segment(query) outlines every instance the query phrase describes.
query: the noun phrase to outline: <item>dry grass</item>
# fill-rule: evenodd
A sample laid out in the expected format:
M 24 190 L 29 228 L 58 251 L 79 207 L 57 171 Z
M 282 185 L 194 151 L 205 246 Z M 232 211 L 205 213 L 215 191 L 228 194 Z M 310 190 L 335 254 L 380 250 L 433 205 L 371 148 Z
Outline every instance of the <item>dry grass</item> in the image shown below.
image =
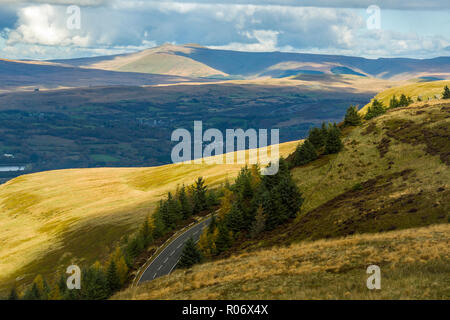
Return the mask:
M 208 185 L 218 184 L 234 177 L 243 164 L 226 165 L 210 165 L 172 164 L 164 166 L 147 168 L 113 168 L 79 169 L 43 172 L 19 177 L 0 186 L 0 287 L 11 286 L 16 276 L 25 281 L 32 279 L 36 273 L 54 272 L 61 263 L 84 260 L 88 262 L 108 254 L 108 248 L 123 235 L 132 231 L 140 224 L 144 216 L 151 213 L 156 202 L 169 191 L 182 184 L 190 184 L 199 176 L 205 177 Z M 280 154 L 286 156 L 294 150 L 298 142 L 280 144 Z
M 387 89 L 377 94 L 374 98 L 382 102 L 385 106 L 389 106 L 389 102 L 394 95 L 399 98 L 401 94 L 405 94 L 406 96 L 410 96 L 415 102 L 420 95 L 423 101 L 429 100 L 437 100 L 435 96 L 438 95 L 442 96 L 442 93 L 445 85 L 450 86 L 450 80 L 442 80 L 444 81 L 421 82 L 397 86 Z M 361 109 L 362 114 L 366 114 L 368 106 L 372 104 L 373 98 L 368 104 Z
M 450 288 L 448 279 L 450 256 L 450 223 L 428 227 L 368 235 L 356 235 L 345 238 L 294 244 L 288 247 L 275 247 L 267 250 L 237 255 L 227 259 L 195 266 L 190 270 L 176 271 L 172 274 L 141 285 L 136 289 L 128 289 L 116 295 L 113 299 L 434 299 L 450 299 Z M 381 267 L 381 290 L 371 291 L 366 288 L 366 267 L 374 263 Z

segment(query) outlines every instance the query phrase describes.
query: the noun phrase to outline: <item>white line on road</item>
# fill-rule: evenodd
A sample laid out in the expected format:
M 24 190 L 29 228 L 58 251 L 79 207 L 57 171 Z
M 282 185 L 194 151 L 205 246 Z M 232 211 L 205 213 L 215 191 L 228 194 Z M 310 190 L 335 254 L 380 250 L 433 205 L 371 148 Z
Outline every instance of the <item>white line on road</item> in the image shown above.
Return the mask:
M 153 277 L 154 280 L 157 274 L 156 272 Z
M 176 251 L 172 251 L 170 254 L 171 257 L 175 252 Z
M 168 261 L 168 257 L 167 256 L 163 263 L 166 263 Z
M 160 265 L 158 269 L 158 272 L 162 267 L 162 265 Z

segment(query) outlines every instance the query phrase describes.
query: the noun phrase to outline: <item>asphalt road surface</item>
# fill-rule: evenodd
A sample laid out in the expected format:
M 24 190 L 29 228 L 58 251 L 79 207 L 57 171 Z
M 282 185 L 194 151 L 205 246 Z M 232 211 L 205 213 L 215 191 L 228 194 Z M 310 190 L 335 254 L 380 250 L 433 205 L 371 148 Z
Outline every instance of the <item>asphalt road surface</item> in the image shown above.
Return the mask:
M 203 227 L 207 226 L 211 220 L 211 216 L 200 223 L 190 228 L 180 235 L 175 239 L 165 248 L 159 254 L 146 269 L 137 283 L 142 283 L 146 281 L 149 281 L 164 275 L 170 274 L 175 267 L 179 260 L 185 243 L 191 237 L 196 241 L 199 239 L 202 232 Z

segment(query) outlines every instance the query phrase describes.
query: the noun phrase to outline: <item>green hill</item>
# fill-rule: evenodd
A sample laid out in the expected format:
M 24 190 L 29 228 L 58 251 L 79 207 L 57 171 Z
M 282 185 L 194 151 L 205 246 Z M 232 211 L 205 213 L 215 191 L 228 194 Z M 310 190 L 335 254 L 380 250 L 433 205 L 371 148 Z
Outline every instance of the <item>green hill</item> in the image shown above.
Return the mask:
M 306 165 L 294 168 L 292 174 L 305 199 L 301 210 L 296 219 L 268 233 L 263 233 L 255 239 L 239 240 L 230 251 L 218 260 L 197 266 L 188 271 L 176 271 L 169 277 L 164 277 L 118 294 L 115 298 L 126 299 L 306 299 L 314 298 L 367 299 L 375 298 L 402 299 L 450 298 L 450 294 L 444 280 L 449 271 L 450 253 L 449 249 L 450 193 L 450 131 L 450 104 L 442 100 L 435 104 L 419 103 L 407 108 L 391 109 L 385 114 L 366 122 L 362 126 L 346 128 L 343 132 L 344 149 L 337 154 L 324 156 Z M 379 264 L 385 275 L 383 289 L 379 293 L 369 292 L 365 286 L 366 269 L 369 264 Z

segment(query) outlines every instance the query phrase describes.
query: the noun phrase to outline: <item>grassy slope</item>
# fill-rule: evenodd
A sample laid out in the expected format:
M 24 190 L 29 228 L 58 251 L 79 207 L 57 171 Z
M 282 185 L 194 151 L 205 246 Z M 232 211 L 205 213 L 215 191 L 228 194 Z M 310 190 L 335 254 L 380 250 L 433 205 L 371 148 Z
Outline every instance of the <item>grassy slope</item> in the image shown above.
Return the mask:
M 301 243 L 281 248 L 277 247 L 249 254 L 245 253 L 227 259 L 195 266 L 189 270 L 176 271 L 168 277 L 162 277 L 146 283 L 135 289 L 129 289 L 116 295 L 114 299 L 441 299 L 450 297 L 450 288 L 448 284 L 448 274 L 450 270 L 450 257 L 448 248 L 450 243 L 450 224 L 370 235 L 357 235 L 341 239 Z M 369 291 L 366 286 L 366 269 L 371 263 L 381 267 L 381 290 Z
M 450 86 L 450 80 L 444 80 L 442 81 L 423 82 L 417 83 L 408 84 L 401 86 L 397 86 L 383 91 L 378 94 L 374 98 L 375 98 L 382 102 L 385 106 L 389 106 L 389 102 L 394 95 L 399 98 L 401 94 L 405 94 L 406 96 L 410 96 L 415 102 L 420 95 L 423 101 L 430 99 L 436 99 L 436 95 L 442 96 L 443 89 L 445 85 Z M 365 114 L 369 105 L 371 105 L 373 99 L 361 109 L 362 113 Z
M 91 262 L 108 254 L 108 248 L 123 235 L 134 230 L 148 213 L 152 213 L 155 203 L 169 191 L 184 183 L 189 185 L 199 176 L 204 176 L 209 185 L 217 184 L 233 178 L 243 164 L 227 165 L 209 165 L 173 164 L 164 166 L 147 168 L 116 168 L 78 169 L 43 172 L 19 177 L 0 186 L 0 223 L 2 227 L 0 235 L 0 287 L 11 286 L 14 278 L 25 277 L 21 282 L 30 281 L 37 273 L 46 274 L 53 273 L 57 267 L 62 268 L 67 267 L 68 263 L 84 261 Z M 296 142 L 280 144 L 280 153 L 285 156 L 294 150 Z
M 293 170 L 294 178 L 306 197 L 300 216 L 294 221 L 260 238 L 238 244 L 235 250 L 248 253 L 228 259 L 195 267 L 193 272 L 179 272 L 170 277 L 152 282 L 139 289 L 137 298 L 222 298 L 226 299 L 249 298 L 449 298 L 450 292 L 444 280 L 448 272 L 449 252 L 450 172 L 449 103 L 441 102 L 430 105 L 424 103 L 401 109 L 392 110 L 360 127 L 345 132 L 345 149 L 338 154 L 324 157 L 310 164 Z M 365 286 L 365 267 L 371 263 L 378 263 L 389 271 L 387 288 L 378 294 L 369 293 Z M 371 233 L 426 226 L 440 223 L 445 225 L 440 226 L 372 235 L 354 235 L 360 233 Z M 294 245 L 288 249 L 278 247 L 306 240 L 306 244 Z M 324 241 L 319 239 L 343 237 L 350 235 L 349 239 Z M 131 291 L 127 291 L 118 298 L 131 298 Z M 312 240 L 320 241 L 308 244 Z

